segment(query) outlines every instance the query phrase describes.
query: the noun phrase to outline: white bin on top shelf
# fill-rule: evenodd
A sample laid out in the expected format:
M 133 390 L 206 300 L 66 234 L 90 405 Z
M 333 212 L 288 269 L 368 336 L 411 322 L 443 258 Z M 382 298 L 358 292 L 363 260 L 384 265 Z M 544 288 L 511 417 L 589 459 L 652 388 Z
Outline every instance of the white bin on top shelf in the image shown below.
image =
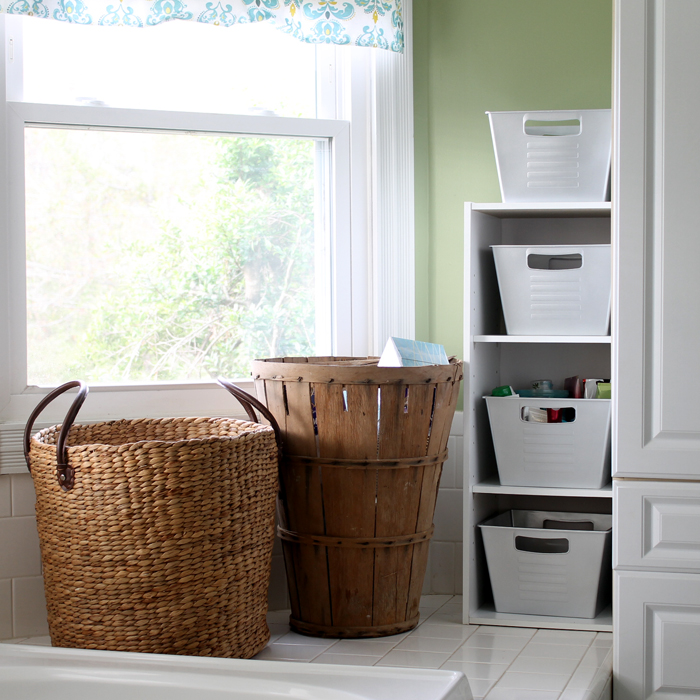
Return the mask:
M 609 189 L 612 126 L 611 109 L 593 110 L 542 111 L 528 112 L 486 112 L 489 117 L 503 202 L 507 203 L 526 202 L 585 202 L 607 201 Z
M 556 399 L 486 396 L 486 400 L 500 482 L 503 486 L 525 486 L 549 488 L 573 488 L 600 489 L 610 481 L 610 439 L 611 403 L 609 399 Z M 530 409 L 559 409 L 569 422 L 540 423 L 528 420 Z
M 492 245 L 507 334 L 512 335 L 607 335 L 609 326 L 611 297 L 611 246 L 607 244 L 595 245 L 566 245 L 556 246 Z
M 610 596 L 612 515 L 603 514 L 514 510 L 503 513 L 480 524 L 496 611 L 502 613 L 542 615 L 593 619 L 607 605 Z

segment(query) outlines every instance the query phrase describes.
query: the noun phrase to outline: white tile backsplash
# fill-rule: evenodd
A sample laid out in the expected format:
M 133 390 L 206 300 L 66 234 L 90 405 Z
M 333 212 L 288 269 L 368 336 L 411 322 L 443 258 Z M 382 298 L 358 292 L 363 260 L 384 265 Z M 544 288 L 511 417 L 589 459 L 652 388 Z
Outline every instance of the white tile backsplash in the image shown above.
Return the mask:
M 13 607 L 14 637 L 48 635 L 46 607 L 44 592 L 43 577 L 36 576 L 24 578 L 16 578 L 12 580 L 13 588 L 12 595 Z
M 0 518 L 0 579 L 41 575 L 41 562 L 38 537 L 35 518 L 31 516 Z
M 463 472 L 462 463 L 458 459 L 458 451 L 456 446 L 458 438 L 455 436 L 450 436 L 447 443 L 448 457 L 443 464 L 440 486 L 443 488 L 455 488 L 456 484 L 457 472 Z
M 268 605 L 270 610 L 284 610 L 289 608 L 289 602 L 285 570 L 284 559 L 281 554 L 277 555 L 273 554 L 271 565 L 271 572 L 270 583 L 268 591 Z
M 430 589 L 428 593 L 441 594 L 447 594 L 454 593 L 455 568 L 455 544 L 451 542 L 442 542 L 433 540 L 430 545 L 430 557 L 431 561 L 430 574 Z
M 15 474 L 11 476 L 12 490 L 12 516 L 31 516 L 35 515 L 35 492 L 32 478 L 30 474 Z
M 11 477 L 8 475 L 0 476 L 0 518 L 10 517 L 12 515 L 11 504 Z
M 439 490 L 434 517 L 435 531 L 433 537 L 433 541 L 461 542 L 463 535 L 462 528 L 463 518 L 462 514 L 463 508 L 463 494 L 462 490 L 441 488 Z
M 454 554 L 455 559 L 454 568 L 454 589 L 455 595 L 461 595 L 463 591 L 463 550 L 462 541 L 460 538 L 460 541 L 455 543 Z
M 12 583 L 11 579 L 4 579 L 0 581 L 0 640 L 7 639 L 14 637 L 12 625 Z

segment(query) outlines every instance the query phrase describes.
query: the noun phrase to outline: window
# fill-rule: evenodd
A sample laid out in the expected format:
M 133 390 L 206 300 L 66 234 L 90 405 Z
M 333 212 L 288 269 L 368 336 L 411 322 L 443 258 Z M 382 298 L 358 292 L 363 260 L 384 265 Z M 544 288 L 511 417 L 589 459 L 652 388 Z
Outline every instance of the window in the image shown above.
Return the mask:
M 208 381 L 219 376 L 247 378 L 253 358 L 328 354 L 332 352 L 330 276 L 329 174 L 330 139 L 257 137 L 154 131 L 29 127 L 25 127 L 25 201 L 27 321 L 27 384 L 52 387 L 79 376 L 92 384 L 128 384 L 163 381 Z
M 22 423 L 40 395 L 70 372 L 89 376 L 94 389 L 81 412 L 81 421 L 138 416 L 240 414 L 211 378 L 219 372 L 237 380 L 246 359 L 235 354 L 246 343 L 253 354 L 365 354 L 381 349 L 388 333 L 411 336 L 390 326 L 396 319 L 412 326 L 413 305 L 404 283 L 412 285 L 412 213 L 412 176 L 411 107 L 406 90 L 391 77 L 397 65 L 410 77 L 410 54 L 378 57 L 373 50 L 302 45 L 273 30 L 250 40 L 230 41 L 242 28 L 222 29 L 175 22 L 163 48 L 149 58 L 151 36 L 172 26 L 133 30 L 146 44 L 130 43 L 115 65 L 107 28 L 62 27 L 59 23 L 0 15 L 5 47 L 6 100 L 2 124 L 9 149 L 0 153 L 9 176 L 1 194 L 0 251 L 6 285 L 0 288 L 0 320 L 7 332 L 0 342 L 0 472 L 4 471 L 2 432 Z M 264 207 L 242 191 L 252 183 L 226 172 L 227 152 L 256 159 L 255 150 L 265 161 L 299 159 L 287 176 L 298 181 L 287 193 L 303 199 L 286 212 L 304 221 L 292 239 L 301 267 L 285 265 L 289 257 L 260 256 L 268 269 L 254 275 L 255 259 L 243 260 L 227 279 L 240 281 L 234 301 L 222 294 L 222 277 L 204 292 L 200 266 L 232 265 L 231 255 L 210 255 L 228 218 L 241 216 L 232 201 Z M 265 317 L 260 301 L 276 304 L 286 312 L 296 306 L 297 325 L 282 320 L 272 335 L 244 325 L 237 340 L 231 337 L 227 303 L 237 304 L 237 316 Z M 143 331 L 150 314 L 168 322 L 149 336 L 164 354 L 128 353 L 143 342 L 128 326 Z M 41 418 L 46 422 L 60 421 L 70 397 L 64 397 Z M 292 42 L 281 60 L 269 61 L 269 42 Z M 265 212 L 283 228 L 280 200 L 264 202 Z M 399 222 L 402 241 L 377 230 L 392 220 Z M 240 53 L 222 57 L 212 38 L 215 34 Z M 95 219 L 74 209 L 80 197 L 91 201 Z M 77 46 L 84 39 L 104 44 L 104 62 L 95 49 Z M 277 242 L 251 230 L 251 240 L 273 249 Z M 37 59 L 38 47 L 55 40 L 50 59 Z M 270 290 L 282 269 L 294 285 Z M 212 31 L 201 45 L 182 31 Z M 186 302 L 192 297 L 212 302 L 205 313 Z M 103 343 L 99 351 L 85 351 L 84 342 L 89 336 Z M 261 210 L 231 231 L 260 224 Z M 165 308 L 180 286 L 184 305 Z M 86 160 L 102 152 L 112 156 L 100 166 Z M 90 70 L 67 70 L 88 55 Z M 127 338 L 119 351 L 109 344 L 119 332 Z M 136 154 L 159 153 L 136 168 Z M 135 310 L 128 295 L 146 294 Z M 73 265 L 52 272 L 73 254 Z M 152 175 L 159 183 L 143 195 Z M 49 81 L 42 87 L 36 76 L 43 72 Z M 135 221 L 143 222 L 143 231 L 134 233 Z M 401 129 L 391 121 L 400 112 Z M 122 188 L 128 163 L 128 188 Z M 88 271 L 75 283 L 80 268 Z

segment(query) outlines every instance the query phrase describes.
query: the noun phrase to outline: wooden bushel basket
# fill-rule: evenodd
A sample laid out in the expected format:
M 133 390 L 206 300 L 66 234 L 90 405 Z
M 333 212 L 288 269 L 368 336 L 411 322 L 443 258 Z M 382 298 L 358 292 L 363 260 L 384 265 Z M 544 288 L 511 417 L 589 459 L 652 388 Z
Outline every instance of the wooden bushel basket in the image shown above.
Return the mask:
M 252 365 L 257 394 L 277 420 L 283 437 L 282 480 L 279 535 L 282 540 L 292 611 L 289 625 L 302 634 L 334 638 L 379 637 L 414 629 L 419 620 L 419 602 L 425 574 L 434 513 L 442 465 L 447 456 L 447 442 L 462 379 L 462 361 L 451 359 L 450 365 L 400 368 L 378 368 L 376 358 L 311 357 L 258 360 Z
M 25 430 L 25 456 L 35 484 L 37 523 L 41 549 L 49 628 L 53 646 L 121 651 L 250 658 L 265 646 L 270 635 L 266 620 L 278 479 L 279 435 L 275 436 L 275 418 L 254 398 L 224 380 L 218 381 L 243 404 L 252 422 L 223 418 L 178 418 L 123 420 L 84 425 L 72 424 L 89 390 L 81 381 L 70 382 L 49 393 L 31 414 Z M 80 390 L 63 423 L 31 435 L 34 422 L 49 401 L 74 386 Z M 261 410 L 274 427 L 258 424 L 252 405 Z

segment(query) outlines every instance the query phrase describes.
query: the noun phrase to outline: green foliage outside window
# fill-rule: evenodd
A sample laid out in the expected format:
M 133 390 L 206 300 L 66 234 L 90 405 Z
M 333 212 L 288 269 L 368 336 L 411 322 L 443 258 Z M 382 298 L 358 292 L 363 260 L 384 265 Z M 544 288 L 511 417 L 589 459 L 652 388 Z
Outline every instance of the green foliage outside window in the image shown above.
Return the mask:
M 257 357 L 315 354 L 315 280 L 314 273 L 315 143 L 310 140 L 55 131 L 35 129 L 28 136 L 28 350 L 30 383 L 50 384 L 76 377 L 103 383 L 208 379 L 221 375 L 244 378 L 250 374 L 250 361 Z M 136 156 L 124 144 L 135 137 L 144 137 L 142 147 L 150 152 L 142 165 L 135 167 Z M 99 142 L 106 159 L 98 167 L 93 156 Z M 153 176 L 156 161 L 161 170 Z

